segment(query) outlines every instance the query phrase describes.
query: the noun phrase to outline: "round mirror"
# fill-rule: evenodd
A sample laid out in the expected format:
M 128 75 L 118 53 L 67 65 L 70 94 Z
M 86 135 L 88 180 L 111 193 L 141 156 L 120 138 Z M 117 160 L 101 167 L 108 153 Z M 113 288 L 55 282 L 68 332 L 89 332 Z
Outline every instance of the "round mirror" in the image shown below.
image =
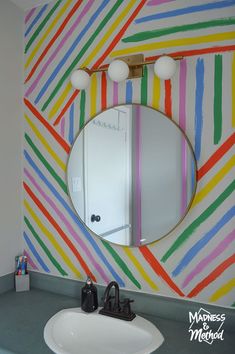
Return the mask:
M 116 106 L 101 113 L 88 122 L 75 141 L 68 162 L 68 188 L 73 205 L 80 218 L 90 230 L 107 241 L 126 246 L 138 246 L 156 241 L 172 231 L 182 220 L 188 211 L 195 193 L 196 185 L 196 164 L 192 148 L 187 138 L 177 125 L 161 113 L 149 107 L 134 104 L 130 105 Z

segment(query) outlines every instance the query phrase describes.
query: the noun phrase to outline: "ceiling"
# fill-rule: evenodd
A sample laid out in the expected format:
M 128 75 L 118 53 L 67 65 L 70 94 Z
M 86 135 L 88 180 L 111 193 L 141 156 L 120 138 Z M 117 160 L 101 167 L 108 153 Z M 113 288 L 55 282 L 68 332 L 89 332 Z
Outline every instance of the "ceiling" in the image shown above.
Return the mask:
M 12 2 L 22 9 L 25 10 L 31 9 L 31 8 L 39 6 L 50 2 L 55 0 L 9 0 Z

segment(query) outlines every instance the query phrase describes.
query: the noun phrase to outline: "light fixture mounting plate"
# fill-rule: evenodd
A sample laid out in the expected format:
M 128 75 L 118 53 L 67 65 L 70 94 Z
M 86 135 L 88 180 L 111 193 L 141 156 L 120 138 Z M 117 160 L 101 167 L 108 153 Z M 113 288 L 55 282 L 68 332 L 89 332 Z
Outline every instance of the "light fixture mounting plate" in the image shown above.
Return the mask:
M 142 54 L 135 54 L 137 55 L 133 55 L 116 58 L 125 62 L 129 67 L 129 74 L 128 79 L 139 78 L 143 77 L 143 73 L 144 55 Z

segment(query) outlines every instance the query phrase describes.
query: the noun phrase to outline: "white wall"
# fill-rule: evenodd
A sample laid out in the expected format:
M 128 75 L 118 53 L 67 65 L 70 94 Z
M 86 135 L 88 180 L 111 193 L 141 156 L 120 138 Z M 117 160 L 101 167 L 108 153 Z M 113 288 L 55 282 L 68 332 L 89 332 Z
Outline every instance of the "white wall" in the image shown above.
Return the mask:
M 0 3 L 0 276 L 7 274 L 14 271 L 14 258 L 22 249 L 21 241 L 22 237 L 21 226 L 21 193 L 22 195 L 21 180 L 22 140 L 22 100 L 23 68 L 23 20 L 24 12 L 8 0 L 1 0 Z

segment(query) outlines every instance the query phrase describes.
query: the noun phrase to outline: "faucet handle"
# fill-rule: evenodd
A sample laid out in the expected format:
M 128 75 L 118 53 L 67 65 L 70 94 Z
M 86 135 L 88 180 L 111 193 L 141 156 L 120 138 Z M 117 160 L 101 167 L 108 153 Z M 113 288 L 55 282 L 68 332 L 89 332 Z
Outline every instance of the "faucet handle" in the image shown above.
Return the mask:
M 135 301 L 128 298 L 124 298 L 123 302 L 121 302 L 123 305 L 123 312 L 129 314 L 131 313 L 131 308 L 130 303 L 134 302 Z

